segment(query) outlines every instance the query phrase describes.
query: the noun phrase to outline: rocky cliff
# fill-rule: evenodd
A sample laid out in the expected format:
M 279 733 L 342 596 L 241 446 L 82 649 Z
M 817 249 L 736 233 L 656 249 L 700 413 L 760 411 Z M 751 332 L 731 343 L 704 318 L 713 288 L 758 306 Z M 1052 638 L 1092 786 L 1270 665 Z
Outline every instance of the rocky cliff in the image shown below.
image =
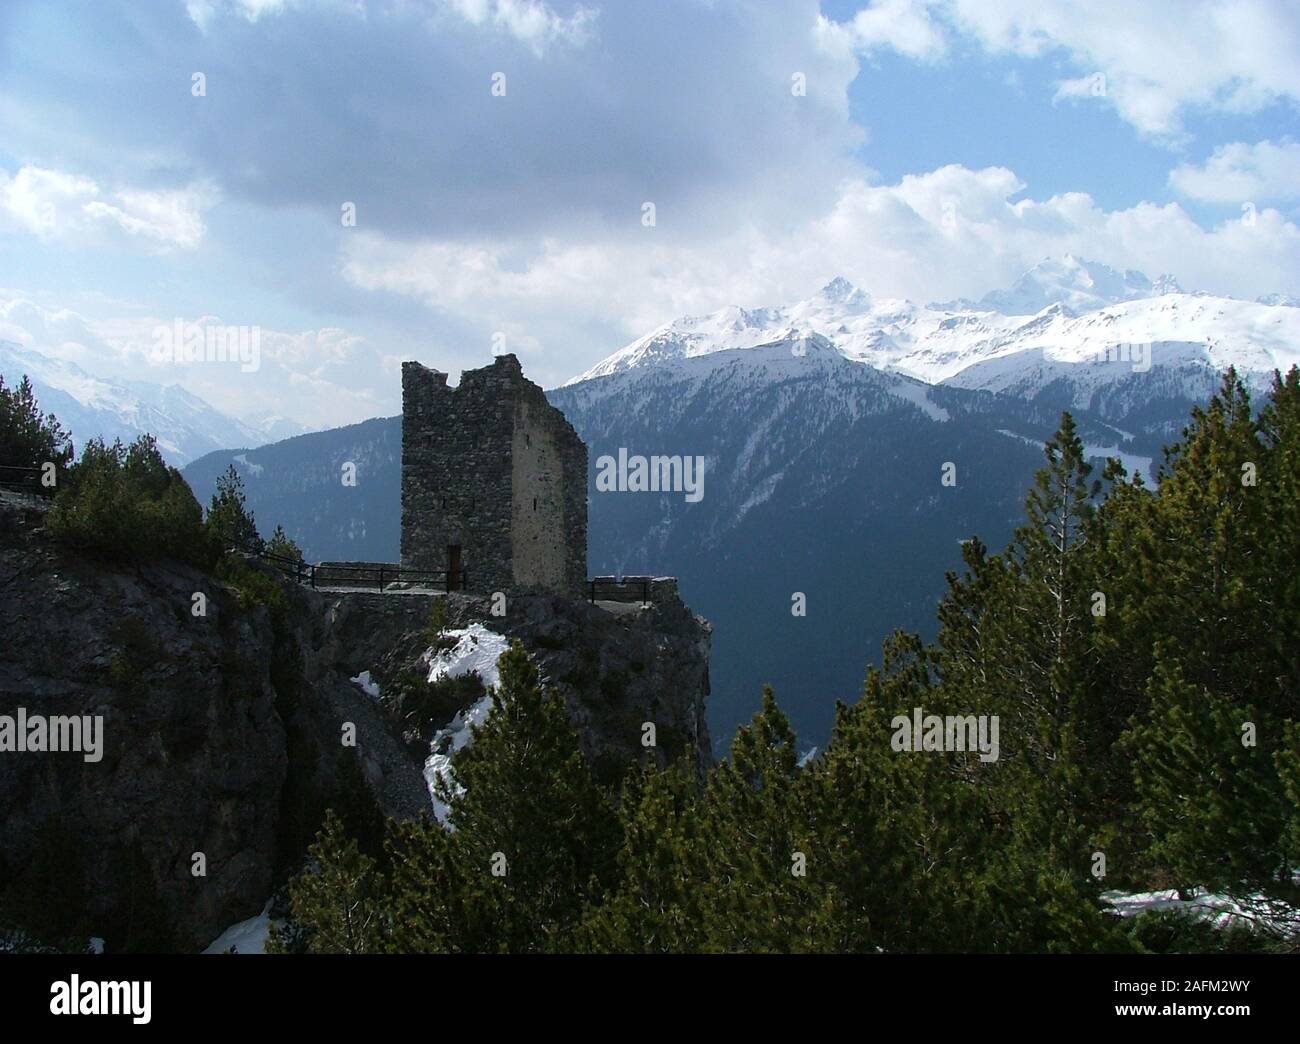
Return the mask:
M 445 629 L 481 626 L 524 643 L 549 685 L 563 696 L 594 767 L 610 783 L 640 753 L 643 722 L 656 722 L 660 760 L 685 755 L 705 766 L 710 757 L 703 702 L 708 690 L 709 626 L 672 597 L 641 605 L 592 604 L 551 596 L 513 597 L 497 617 L 488 599 L 471 596 L 311 590 L 256 560 L 241 561 L 226 581 L 175 562 L 124 563 L 59 546 L 45 536 L 41 508 L 0 497 L 0 717 L 101 716 L 104 740 L 98 761 L 76 752 L 0 750 L 0 895 L 8 918 L 33 884 L 23 870 L 63 851 L 58 866 L 74 861 L 84 897 L 86 934 L 105 936 L 111 949 L 129 935 L 137 946 L 201 949 L 230 924 L 255 914 L 300 853 L 324 803 L 337 799 L 345 735 L 354 731 L 360 766 L 383 811 L 413 817 L 431 810 L 423 769 L 430 738 L 473 698 L 472 686 L 445 693 L 428 684 L 431 605 L 438 600 Z M 352 680 L 365 670 L 375 682 L 367 688 Z

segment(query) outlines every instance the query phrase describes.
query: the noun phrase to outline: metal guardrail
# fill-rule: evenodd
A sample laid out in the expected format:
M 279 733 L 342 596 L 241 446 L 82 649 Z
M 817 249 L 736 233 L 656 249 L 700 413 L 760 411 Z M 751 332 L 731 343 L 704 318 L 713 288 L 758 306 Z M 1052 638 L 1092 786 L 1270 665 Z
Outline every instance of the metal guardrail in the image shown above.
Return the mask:
M 0 465 L 0 487 L 35 497 L 50 499 L 56 494 L 56 489 L 42 484 L 43 469 L 35 467 Z
M 592 603 L 598 601 L 629 602 L 639 602 L 644 605 L 649 603 L 651 582 L 642 578 L 639 580 L 588 580 L 589 599 Z
M 300 583 L 316 589 L 346 587 L 376 590 L 381 593 L 397 593 L 388 585 L 407 584 L 437 587 L 447 592 L 466 590 L 468 582 L 468 571 L 428 570 L 413 570 L 385 564 L 369 565 L 315 564 L 256 548 L 236 548 L 268 562 Z M 650 604 L 653 581 L 647 578 L 601 579 L 587 580 L 588 597 L 592 603 L 599 601 Z
M 42 468 L 34 468 L 20 467 L 16 464 L 0 464 L 0 485 L 8 489 L 32 490 L 48 497 L 55 495 L 55 491 L 51 487 L 40 484 L 40 478 L 43 474 Z
M 316 564 L 255 548 L 244 547 L 237 549 L 256 556 L 268 562 L 297 581 L 314 589 L 336 587 L 355 587 L 359 589 L 373 589 L 386 594 L 389 585 L 400 583 L 438 587 L 448 592 L 464 590 L 467 583 L 467 571 L 429 570 L 412 570 L 390 565 L 354 566 Z

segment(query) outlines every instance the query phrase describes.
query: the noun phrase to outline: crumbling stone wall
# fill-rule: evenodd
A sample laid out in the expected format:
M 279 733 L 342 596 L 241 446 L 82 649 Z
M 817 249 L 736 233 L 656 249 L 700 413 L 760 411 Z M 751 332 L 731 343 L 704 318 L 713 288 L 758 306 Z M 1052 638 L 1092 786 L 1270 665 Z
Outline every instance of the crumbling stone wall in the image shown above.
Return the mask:
M 447 387 L 447 375 L 413 362 L 403 363 L 402 567 L 439 572 L 453 564 L 448 548 L 458 547 L 467 591 L 479 593 L 525 590 L 580 594 L 586 578 L 587 448 L 562 413 L 548 403 L 541 388 L 524 377 L 516 356 L 504 354 L 489 367 L 464 371 L 458 388 Z

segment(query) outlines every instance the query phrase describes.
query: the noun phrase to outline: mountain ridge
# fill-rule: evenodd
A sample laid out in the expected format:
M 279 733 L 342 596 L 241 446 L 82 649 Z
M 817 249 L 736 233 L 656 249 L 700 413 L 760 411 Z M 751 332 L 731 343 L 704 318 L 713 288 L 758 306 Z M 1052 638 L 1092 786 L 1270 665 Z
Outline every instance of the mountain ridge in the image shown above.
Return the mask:
M 8 341 L 0 341 L 0 375 L 12 386 L 27 375 L 43 410 L 54 414 L 71 434 L 78 449 L 91 437 L 128 442 L 147 432 L 157 437 L 159 448 L 167 462 L 179 468 L 214 450 L 252 448 L 305 432 L 302 426 L 278 416 L 265 415 L 252 424 L 223 412 L 178 384 L 159 384 L 135 379 L 99 377 L 73 362 L 54 358 Z
M 961 374 L 991 360 L 1044 351 L 1052 361 L 1070 364 L 1106 362 L 1120 345 L 1151 345 L 1154 364 L 1198 365 L 1218 373 L 1231 364 L 1252 375 L 1258 387 L 1274 368 L 1284 371 L 1300 361 L 1300 310 L 1281 294 L 1252 301 L 1183 291 L 1171 275 L 1153 281 L 1135 270 L 1121 272 L 1067 255 L 1061 260 L 1044 259 L 1007 291 L 993 291 L 976 304 L 961 301 L 921 305 L 902 299 L 878 299 L 839 276 L 811 297 L 789 305 L 748 309 L 732 306 L 702 315 L 680 317 L 653 329 L 566 382 L 564 387 L 638 367 L 671 364 L 715 352 L 821 335 L 848 359 L 933 384 L 955 380 L 963 386 L 975 386 Z M 1029 312 L 1008 310 L 1016 302 L 1042 305 Z M 1028 354 L 1021 361 L 1032 365 L 1036 356 Z

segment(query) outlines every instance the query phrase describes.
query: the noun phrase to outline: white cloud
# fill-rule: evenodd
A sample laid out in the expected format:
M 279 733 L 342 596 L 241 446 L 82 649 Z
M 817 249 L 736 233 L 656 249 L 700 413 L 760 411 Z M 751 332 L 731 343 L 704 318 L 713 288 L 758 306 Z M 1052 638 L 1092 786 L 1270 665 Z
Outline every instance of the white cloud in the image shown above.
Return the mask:
M 0 339 L 37 349 L 49 356 L 84 364 L 94 353 L 116 355 L 91 329 L 84 317 L 74 310 L 66 308 L 47 309 L 20 295 L 0 296 Z
M 213 191 L 206 186 L 194 186 L 181 190 L 147 191 L 134 188 L 105 193 L 93 179 L 27 164 L 12 176 L 0 169 L 0 218 L 15 228 L 45 238 L 78 239 L 97 234 L 107 223 L 130 236 L 147 240 L 153 249 L 194 249 L 201 244 L 206 231 L 201 212 L 213 203 Z
M 1012 201 L 1026 187 L 1013 171 L 996 166 L 976 171 L 953 164 L 885 186 L 854 178 L 844 182 L 832 208 L 781 235 L 745 227 L 727 238 L 690 241 L 654 235 L 528 244 L 504 242 L 404 242 L 369 233 L 348 239 L 343 260 L 343 277 L 360 288 L 408 295 L 477 330 L 501 329 L 504 316 L 531 336 L 538 349 L 525 363 L 556 383 L 666 319 L 734 304 L 751 307 L 793 301 L 840 273 L 877 296 L 928 300 L 978 295 L 1009 283 L 1043 257 L 1067 252 L 1153 275 L 1172 272 L 1188 287 L 1244 297 L 1300 285 L 1300 228 L 1273 209 L 1258 210 L 1251 224 L 1235 218 L 1211 229 L 1201 228 L 1178 204 L 1143 204 L 1107 212 L 1084 192 Z M 596 323 L 606 332 L 603 341 L 589 328 Z
M 185 5 L 187 15 L 202 32 L 206 31 L 216 13 L 216 5 L 215 0 L 187 0 Z
M 380 352 L 364 339 L 336 326 L 288 332 L 259 326 L 258 369 L 248 373 L 237 363 L 159 361 L 154 352 L 156 330 L 179 322 L 203 327 L 224 325 L 220 316 L 138 316 L 93 319 L 68 308 L 46 308 L 20 291 L 0 291 L 0 338 L 56 359 L 74 363 L 93 376 L 180 385 L 227 414 L 245 418 L 271 414 L 287 417 L 312 428 L 324 423 L 345 424 L 396 411 L 401 385 L 382 369 Z
M 1300 9 L 1290 0 L 1154 0 L 1134 4 L 1129 0 L 1096 0 L 1090 4 L 1046 3 L 1041 0 L 944 0 L 952 21 L 991 52 L 1033 57 L 1061 49 L 1086 80 L 1096 72 L 1106 77 L 1104 99 L 1139 130 L 1155 136 L 1179 136 L 1185 110 L 1199 107 L 1238 112 L 1253 111 L 1276 99 L 1300 100 Z
M 234 13 L 251 23 L 255 23 L 264 16 L 281 14 L 289 5 L 295 5 L 300 0 L 185 0 L 185 8 L 188 16 L 201 31 L 206 33 L 214 18 L 219 11 Z
M 592 7 L 580 5 L 567 17 L 560 15 L 549 5 L 541 0 L 442 0 L 443 6 L 474 26 L 488 25 L 506 32 L 539 52 L 549 44 L 559 42 L 581 45 L 592 37 L 598 12 Z
M 830 54 L 841 55 L 854 51 L 868 54 L 880 48 L 889 48 L 918 60 L 935 60 L 946 55 L 948 48 L 947 33 L 932 13 L 930 0 L 873 0 L 868 6 L 859 11 L 847 22 L 841 24 L 819 15 L 816 32 L 819 42 Z
M 597 8 L 584 4 L 577 4 L 569 15 L 562 15 L 544 0 L 390 0 L 373 6 L 389 13 L 407 8 L 434 14 L 447 14 L 473 26 L 499 30 L 525 43 L 539 53 L 552 43 L 584 44 L 593 37 L 598 14 Z M 369 14 L 365 0 L 184 0 L 186 14 L 201 32 L 207 33 L 218 14 L 236 16 L 252 24 L 265 17 L 278 16 L 290 10 L 301 10 L 313 6 L 347 9 L 364 18 Z
M 26 165 L 12 177 L 0 169 L 0 209 L 18 228 L 42 236 L 56 235 L 99 190 L 92 179 Z
M 819 35 L 830 51 L 842 51 L 851 46 L 866 52 L 886 46 L 917 59 L 935 60 L 952 50 L 952 36 L 965 36 L 993 55 L 1038 58 L 1062 52 L 1079 75 L 1060 80 L 1056 98 L 1092 99 L 1113 106 L 1120 116 L 1139 130 L 1154 137 L 1176 139 L 1182 135 L 1184 113 L 1199 108 L 1238 113 L 1257 111 L 1275 100 L 1300 101 L 1300 5 L 1291 0 L 1096 0 L 1085 4 L 1056 0 L 877 0 L 846 23 L 826 23 Z
M 1203 165 L 1184 164 L 1170 172 L 1169 183 L 1183 196 L 1204 201 L 1233 203 L 1290 200 L 1300 198 L 1300 142 L 1285 140 L 1275 142 L 1266 140 L 1254 144 L 1232 143 L 1218 147 Z

